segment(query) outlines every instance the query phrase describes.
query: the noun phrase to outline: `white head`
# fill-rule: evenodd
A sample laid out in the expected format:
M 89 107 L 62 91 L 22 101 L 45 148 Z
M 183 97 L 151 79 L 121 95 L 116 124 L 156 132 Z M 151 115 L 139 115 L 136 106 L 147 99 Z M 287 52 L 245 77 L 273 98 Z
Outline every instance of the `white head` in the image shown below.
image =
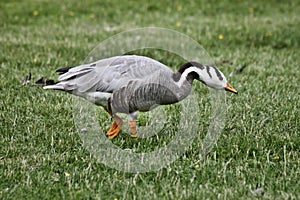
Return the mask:
M 195 62 L 188 62 L 181 66 L 181 67 L 178 72 L 181 74 L 181 78 L 180 78 L 179 82 L 181 82 L 185 79 L 186 80 L 192 81 L 196 79 L 207 85 L 209 87 L 216 89 L 224 89 L 233 93 L 237 94 L 237 91 L 227 82 L 226 78 L 223 73 L 216 68 L 214 67 L 209 66 L 205 66 L 199 63 Z

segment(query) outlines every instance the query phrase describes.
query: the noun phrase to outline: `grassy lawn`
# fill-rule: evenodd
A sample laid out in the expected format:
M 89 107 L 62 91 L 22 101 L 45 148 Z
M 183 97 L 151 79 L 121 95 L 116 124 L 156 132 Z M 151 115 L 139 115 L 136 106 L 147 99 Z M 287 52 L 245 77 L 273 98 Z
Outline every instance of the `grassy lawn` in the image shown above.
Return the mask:
M 19 1 L 1 0 L 0 5 L 0 145 L 0 199 L 196 199 L 250 199 L 255 198 L 278 199 L 300 199 L 300 91 L 299 87 L 300 79 L 300 1 L 220 1 L 183 2 L 170 0 L 162 2 L 136 1 L 78 1 L 38 0 Z M 20 80 L 31 71 L 33 82 L 43 76 L 56 78 L 54 71 L 60 67 L 79 65 L 98 43 L 120 32 L 134 28 L 155 26 L 173 29 L 186 34 L 197 41 L 205 48 L 227 77 L 241 66 L 247 66 L 244 71 L 229 78 L 231 84 L 239 91 L 239 95 L 227 94 L 227 104 L 228 110 L 225 127 L 216 145 L 203 161 L 196 164 L 199 158 L 200 143 L 196 140 L 188 151 L 175 162 L 159 171 L 137 174 L 128 173 L 116 170 L 98 162 L 83 146 L 72 117 L 72 98 L 67 94 L 55 91 L 45 91 L 40 88 L 22 85 Z M 151 140 L 133 141 L 126 133 L 112 141 L 122 148 L 138 145 L 139 149 L 149 151 L 155 144 L 168 139 L 162 136 L 160 141 Z M 161 62 L 174 65 L 174 69 L 181 63 L 172 57 L 159 51 L 155 54 Z M 195 90 L 204 93 L 204 102 L 209 101 L 206 87 L 197 83 Z M 199 130 L 207 131 L 208 126 L 204 117 L 209 115 L 199 113 L 201 126 Z M 105 131 L 111 122 L 106 115 L 107 125 Z

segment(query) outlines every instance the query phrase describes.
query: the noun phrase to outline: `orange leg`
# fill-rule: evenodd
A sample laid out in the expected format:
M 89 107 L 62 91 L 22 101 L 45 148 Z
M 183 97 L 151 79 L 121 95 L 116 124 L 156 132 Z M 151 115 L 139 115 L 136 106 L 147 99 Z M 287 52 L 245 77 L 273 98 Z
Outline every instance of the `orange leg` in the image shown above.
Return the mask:
M 114 116 L 113 119 L 114 119 L 114 123 L 113 123 L 111 128 L 110 129 L 106 134 L 110 139 L 112 139 L 118 136 L 120 132 L 122 127 L 123 121 L 120 117 L 116 116 Z
M 137 121 L 129 121 L 130 130 L 131 130 L 132 137 L 137 137 L 136 122 Z
M 120 132 L 122 127 L 123 121 L 119 116 L 115 115 L 113 116 L 113 115 L 110 109 L 109 108 L 105 108 L 105 109 L 110 115 L 111 116 L 112 116 L 114 120 L 114 122 L 109 130 L 106 134 L 110 139 L 112 139 L 118 136 Z

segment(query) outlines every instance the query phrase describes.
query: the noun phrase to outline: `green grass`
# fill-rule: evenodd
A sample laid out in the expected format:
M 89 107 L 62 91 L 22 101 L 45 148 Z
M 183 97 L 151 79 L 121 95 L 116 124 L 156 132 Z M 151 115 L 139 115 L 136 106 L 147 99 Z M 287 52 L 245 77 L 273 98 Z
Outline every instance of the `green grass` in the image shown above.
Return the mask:
M 251 199 L 257 198 L 250 192 L 258 188 L 263 188 L 265 194 L 258 197 L 269 199 L 300 199 L 300 152 L 300 92 L 299 87 L 300 67 L 300 17 L 299 13 L 300 5 L 298 1 L 250 1 L 206 1 L 196 2 L 167 1 L 163 3 L 144 1 L 135 2 L 111 1 L 89 1 L 85 3 L 78 1 L 5 1 L 0 2 L 0 69 L 0 199 L 7 199 L 183 199 Z M 115 170 L 98 162 L 83 146 L 72 117 L 72 101 L 70 95 L 54 91 L 45 91 L 38 87 L 23 86 L 20 80 L 31 71 L 34 81 L 41 77 L 56 77 L 54 70 L 60 67 L 79 65 L 99 42 L 122 31 L 134 28 L 148 26 L 158 26 L 173 29 L 188 35 L 198 41 L 210 54 L 226 76 L 243 65 L 248 65 L 242 73 L 229 78 L 231 84 L 239 90 L 239 95 L 227 94 L 228 113 L 225 128 L 216 145 L 203 161 L 196 165 L 199 153 L 199 143 L 196 139 L 191 148 L 175 162 L 159 171 L 140 174 L 133 174 Z M 169 138 L 163 137 L 137 142 L 124 134 L 112 141 L 122 147 L 138 146 L 139 150 L 148 151 Z M 179 62 L 162 53 L 155 54 L 160 61 L 177 66 Z M 204 93 L 204 102 L 208 102 L 207 91 L 204 86 L 197 84 L 195 90 Z M 206 114 L 199 114 L 202 125 L 199 130 L 207 130 Z

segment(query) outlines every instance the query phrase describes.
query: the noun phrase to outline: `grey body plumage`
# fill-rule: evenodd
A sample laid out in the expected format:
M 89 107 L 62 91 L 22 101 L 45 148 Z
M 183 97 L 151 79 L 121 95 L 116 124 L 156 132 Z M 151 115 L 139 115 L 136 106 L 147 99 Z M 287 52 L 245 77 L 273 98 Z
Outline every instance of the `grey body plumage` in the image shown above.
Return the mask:
M 62 90 L 84 98 L 93 103 L 103 107 L 113 116 L 117 113 L 124 113 L 129 114 L 130 121 L 136 120 L 138 111 L 147 111 L 159 105 L 163 105 L 172 104 L 182 100 L 190 94 L 192 87 L 193 80 L 196 79 L 211 87 L 218 89 L 225 89 L 237 93 L 227 82 L 222 72 L 213 67 L 205 66 L 195 62 L 189 62 L 185 64 L 175 73 L 169 68 L 163 64 L 157 61 L 147 57 L 141 56 L 127 55 L 129 56 L 120 56 L 108 58 L 91 63 L 72 68 L 64 68 L 56 70 L 62 74 L 58 77 L 59 83 L 53 85 L 45 86 L 44 89 L 51 89 Z
M 114 57 L 98 61 L 93 63 L 72 68 L 57 79 L 61 82 L 52 86 L 46 86 L 45 89 L 58 89 L 66 91 L 85 98 L 94 103 L 103 106 L 107 106 L 105 100 L 110 98 L 112 109 L 114 113 L 120 112 L 123 113 L 131 113 L 135 111 L 147 111 L 156 106 L 175 103 L 186 97 L 190 92 L 192 87 L 191 82 L 186 80 L 186 83 L 181 87 L 177 85 L 173 77 L 174 76 L 174 72 L 164 65 L 152 59 L 141 56 L 122 56 L 118 57 Z

